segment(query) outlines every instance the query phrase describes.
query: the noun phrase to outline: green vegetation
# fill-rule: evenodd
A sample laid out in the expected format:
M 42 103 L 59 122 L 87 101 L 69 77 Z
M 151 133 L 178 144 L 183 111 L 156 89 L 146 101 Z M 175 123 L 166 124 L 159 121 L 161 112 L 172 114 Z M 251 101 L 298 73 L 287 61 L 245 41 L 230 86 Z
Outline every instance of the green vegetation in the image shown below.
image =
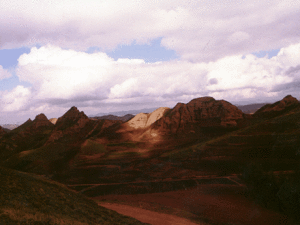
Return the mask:
M 42 225 L 46 224 L 50 225 L 73 224 L 85 225 L 108 224 L 143 224 L 132 218 L 123 216 L 115 212 L 99 206 L 93 201 L 68 189 L 64 186 L 60 184 L 37 176 L 2 168 L 0 166 L 0 194 L 0 224 L 38 224 Z

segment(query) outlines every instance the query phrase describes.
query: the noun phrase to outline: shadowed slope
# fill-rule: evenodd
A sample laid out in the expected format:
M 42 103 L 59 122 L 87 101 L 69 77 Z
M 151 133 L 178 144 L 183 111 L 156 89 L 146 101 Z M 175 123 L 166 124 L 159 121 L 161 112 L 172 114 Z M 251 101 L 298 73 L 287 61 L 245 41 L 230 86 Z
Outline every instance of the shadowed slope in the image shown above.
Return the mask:
M 254 115 L 255 117 L 270 118 L 280 115 L 293 109 L 300 106 L 300 104 L 298 100 L 292 96 L 290 95 L 288 95 L 280 101 L 278 101 L 273 104 L 268 104 L 264 106 L 254 113 Z
M 7 133 L 5 129 L 4 128 L 0 126 L 0 138 L 5 134 Z
M 289 170 L 294 169 L 298 162 L 299 149 L 300 143 L 300 106 L 293 107 L 288 110 L 281 111 L 281 115 L 270 119 L 263 119 L 250 126 L 209 141 L 186 148 L 176 149 L 161 156 L 184 162 L 183 163 L 189 168 L 210 170 L 225 173 L 241 173 L 247 164 L 253 161 L 260 161 L 267 167 L 273 170 Z
M 0 190 L 1 194 L 0 199 L 0 224 L 78 224 L 82 225 L 111 224 L 143 224 L 135 219 L 123 216 L 117 213 L 98 206 L 96 203 L 68 189 L 60 184 L 28 174 L 7 169 L 1 168 L 0 166 Z
M 27 150 L 41 147 L 46 141 L 55 126 L 52 123 L 48 121 L 47 117 L 43 114 L 39 114 L 32 122 L 30 119 L 23 124 L 10 132 L 4 135 L 1 140 L 0 147 L 0 151 L 1 161 L 17 153 Z

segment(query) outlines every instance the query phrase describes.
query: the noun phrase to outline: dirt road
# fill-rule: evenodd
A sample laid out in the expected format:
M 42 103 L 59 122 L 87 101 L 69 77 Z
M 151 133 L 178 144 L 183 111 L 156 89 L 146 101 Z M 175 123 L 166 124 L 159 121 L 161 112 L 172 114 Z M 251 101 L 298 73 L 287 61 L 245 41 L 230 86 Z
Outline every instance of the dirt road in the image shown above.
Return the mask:
M 126 205 L 117 204 L 111 203 L 100 203 L 100 205 L 104 207 L 115 211 L 121 214 L 135 218 L 140 221 L 146 223 L 148 223 L 154 225 L 162 225 L 160 224 L 169 225 L 196 225 L 196 223 L 194 223 L 186 219 L 171 215 L 151 211 L 139 208 Z

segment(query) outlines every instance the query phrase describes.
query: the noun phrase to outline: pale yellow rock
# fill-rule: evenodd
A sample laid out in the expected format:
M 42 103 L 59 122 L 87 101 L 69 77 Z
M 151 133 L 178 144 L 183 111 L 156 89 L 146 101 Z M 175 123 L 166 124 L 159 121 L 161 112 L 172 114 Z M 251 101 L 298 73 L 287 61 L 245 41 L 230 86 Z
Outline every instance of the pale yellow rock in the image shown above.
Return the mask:
M 50 121 L 50 122 L 54 124 L 56 124 L 57 120 L 57 118 L 52 118 L 48 120 Z
M 133 118 L 129 121 L 127 122 L 129 126 L 136 129 L 149 127 L 152 124 L 162 117 L 164 115 L 165 111 L 169 109 L 170 108 L 165 107 L 161 107 L 150 113 L 148 114 L 144 113 L 140 113 L 138 114 Z

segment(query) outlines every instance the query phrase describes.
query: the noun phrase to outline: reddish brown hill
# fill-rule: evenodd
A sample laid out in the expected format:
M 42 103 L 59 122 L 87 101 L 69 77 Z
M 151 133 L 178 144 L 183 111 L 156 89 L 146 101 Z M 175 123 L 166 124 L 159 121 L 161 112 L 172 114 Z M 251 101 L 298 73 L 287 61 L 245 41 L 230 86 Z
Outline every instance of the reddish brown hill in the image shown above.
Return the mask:
M 274 117 L 287 112 L 295 108 L 300 106 L 300 104 L 298 100 L 292 96 L 290 95 L 288 95 L 280 101 L 278 101 L 273 104 L 268 104 L 264 106 L 254 113 L 254 117 L 264 117 L 262 118 L 270 117 Z
M 31 126 L 35 128 L 37 128 L 43 126 L 53 127 L 53 125 L 42 112 L 41 114 L 37 115 Z
M 43 145 L 49 136 L 54 126 L 51 122 L 49 122 L 47 118 L 44 114 L 39 114 L 33 121 L 29 119 L 23 124 L 17 128 L 8 133 L 4 135 L 1 141 L 0 148 L 0 153 L 3 159 L 4 159 L 16 153 L 27 150 L 37 148 Z
M 58 118 L 53 131 L 46 144 L 49 144 L 55 141 L 63 141 L 62 139 L 67 142 L 78 141 L 80 140 L 95 126 L 96 122 L 89 119 L 84 113 L 85 112 L 81 112 L 74 106 L 68 110 L 62 117 Z
M 6 135 L 6 132 L 0 125 L 0 139 L 5 133 Z
M 244 113 L 235 106 L 226 101 L 222 100 L 218 101 L 211 97 L 203 97 L 201 98 L 194 99 L 187 104 L 179 103 L 172 109 L 165 113 L 164 117 L 157 121 L 152 125 L 152 129 L 157 129 L 165 133 L 178 133 L 189 132 L 193 133 L 199 131 L 199 128 L 234 128 L 238 126 L 239 121 L 244 120 Z

